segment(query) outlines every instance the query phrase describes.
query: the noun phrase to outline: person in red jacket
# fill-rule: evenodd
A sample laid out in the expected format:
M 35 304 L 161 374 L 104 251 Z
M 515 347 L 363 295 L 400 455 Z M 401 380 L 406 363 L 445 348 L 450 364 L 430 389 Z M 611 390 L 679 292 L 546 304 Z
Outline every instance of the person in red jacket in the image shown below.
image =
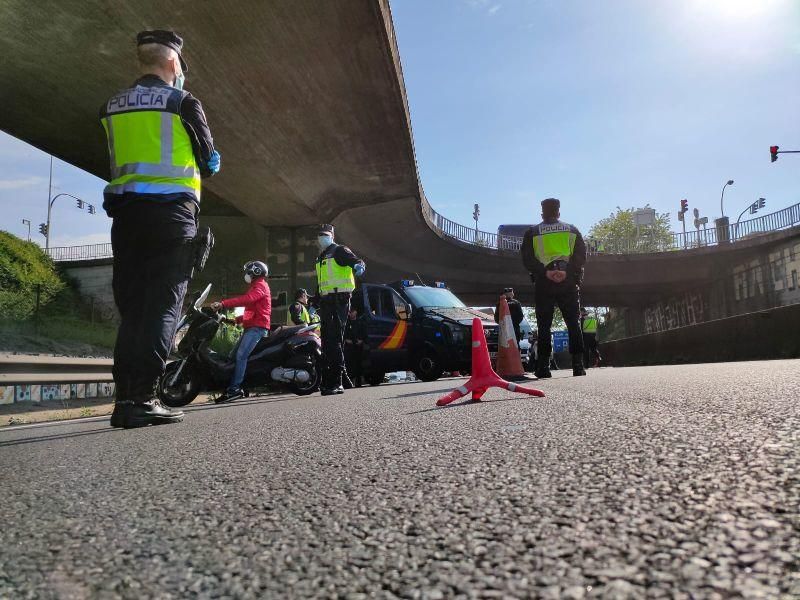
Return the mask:
M 244 279 L 250 286 L 246 294 L 211 304 L 212 309 L 217 310 L 225 308 L 245 307 L 244 315 L 236 318 L 236 322 L 243 325 L 244 331 L 232 353 L 235 357 L 236 363 L 231 381 L 225 393 L 214 402 L 219 403 L 228 403 L 243 397 L 244 395 L 241 385 L 244 380 L 249 356 L 262 338 L 268 336 L 271 324 L 271 294 L 270 289 L 265 279 L 268 274 L 268 268 L 265 263 L 258 261 L 251 261 L 244 265 Z

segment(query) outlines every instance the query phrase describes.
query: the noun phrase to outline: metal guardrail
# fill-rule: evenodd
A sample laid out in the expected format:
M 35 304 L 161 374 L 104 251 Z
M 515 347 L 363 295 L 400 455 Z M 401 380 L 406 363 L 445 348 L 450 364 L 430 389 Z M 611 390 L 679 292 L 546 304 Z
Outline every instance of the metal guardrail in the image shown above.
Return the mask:
M 724 242 L 734 242 L 800 224 L 800 203 L 775 212 L 742 222 L 730 224 L 727 228 L 719 229 L 715 227 L 683 233 L 672 233 L 662 238 L 652 239 L 645 234 L 635 239 L 600 239 L 586 238 L 587 249 L 590 254 L 628 254 L 654 252 L 664 252 L 718 245 L 721 232 Z M 482 248 L 512 252 L 519 252 L 523 238 L 483 231 L 460 224 L 445 217 L 434 210 L 423 194 L 421 200 L 422 213 L 429 226 L 442 236 Z M 113 258 L 112 244 L 101 244 L 50 248 L 48 253 L 55 262 L 65 262 Z
M 78 246 L 54 247 L 50 248 L 47 252 L 54 262 L 64 262 L 90 260 L 104 259 L 113 257 L 112 244 L 110 243 L 99 244 Z
M 800 203 L 775 212 L 742 222 L 729 224 L 727 228 L 719 229 L 715 227 L 683 233 L 673 233 L 658 239 L 653 239 L 645 234 L 635 239 L 603 239 L 585 238 L 589 254 L 627 254 L 657 252 L 666 252 L 717 245 L 723 237 L 722 242 L 734 242 L 744 240 L 760 234 L 768 233 L 800 224 Z M 422 212 L 429 225 L 439 234 L 467 244 L 499 251 L 519 252 L 523 238 L 478 230 L 457 223 L 436 212 L 423 194 L 422 199 Z
M 65 383 L 76 382 L 113 382 L 112 372 L 113 360 L 100 358 L 81 358 L 19 355 L 0 355 L 0 386 L 19 384 Z

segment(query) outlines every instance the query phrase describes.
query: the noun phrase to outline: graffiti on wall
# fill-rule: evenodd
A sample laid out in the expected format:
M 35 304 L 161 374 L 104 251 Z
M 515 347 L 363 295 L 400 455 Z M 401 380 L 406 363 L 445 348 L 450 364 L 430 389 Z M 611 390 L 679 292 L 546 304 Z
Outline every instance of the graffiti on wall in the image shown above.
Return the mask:
M 644 309 L 645 332 L 650 333 L 696 324 L 704 321 L 706 312 L 705 301 L 702 294 L 698 292 L 687 292 L 681 295 L 673 297 Z
M 800 301 L 800 243 L 791 243 L 770 253 L 766 265 L 757 258 L 734 266 L 732 271 L 733 275 L 734 297 L 737 302 L 759 297 L 769 293 L 776 294 L 776 301 L 779 306 Z

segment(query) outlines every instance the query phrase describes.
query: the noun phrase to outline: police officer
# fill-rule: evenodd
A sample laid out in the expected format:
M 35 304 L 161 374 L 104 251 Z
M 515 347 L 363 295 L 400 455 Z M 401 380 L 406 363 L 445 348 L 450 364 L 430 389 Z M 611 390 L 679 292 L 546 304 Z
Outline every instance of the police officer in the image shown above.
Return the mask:
M 137 37 L 137 56 L 141 76 L 129 87 L 112 96 L 100 110 L 100 118 L 107 136 L 110 161 L 110 181 L 104 191 L 104 208 L 113 221 L 111 232 L 113 255 L 113 293 L 121 319 L 115 346 L 113 373 L 116 389 L 116 403 L 111 418 L 111 426 L 129 428 L 182 421 L 184 413 L 163 408 L 156 395 L 156 387 L 171 349 L 175 328 L 190 276 L 194 254 L 192 240 L 196 234 L 202 178 L 219 171 L 220 161 L 200 101 L 182 89 L 187 67 L 181 55 L 183 40 L 172 31 L 142 31 Z
M 321 226 L 318 235 L 318 244 L 321 252 L 316 261 L 316 267 L 318 286 L 317 302 L 321 318 L 322 349 L 324 362 L 321 395 L 344 394 L 343 379 L 346 375 L 343 348 L 343 335 L 350 308 L 351 293 L 355 290 L 355 277 L 364 275 L 366 264 L 348 248 L 334 243 L 334 227 L 326 224 Z
M 579 318 L 580 311 L 579 288 L 582 282 L 586 253 L 586 248 L 581 234 L 574 226 L 560 221 L 560 200 L 550 197 L 541 202 L 543 222 L 529 229 L 524 236 L 521 251 L 523 262 L 535 285 L 535 309 L 538 333 L 537 363 L 536 376 L 542 378 L 551 377 L 548 362 L 552 351 L 551 328 L 555 305 L 559 307 L 569 332 L 569 351 L 572 356 L 573 376 L 586 375 L 583 365 L 583 341 Z
M 308 325 L 313 321 L 308 309 L 308 291 L 300 287 L 295 294 L 295 302 L 289 307 L 287 317 L 287 325 Z
M 598 319 L 584 308 L 581 311 L 581 323 L 583 335 L 584 349 L 585 356 L 584 357 L 586 367 L 599 366 L 599 360 L 600 358 L 597 339 Z
M 513 288 L 509 287 L 503 289 L 503 296 L 506 298 L 517 342 L 519 343 L 522 339 L 521 324 L 524 318 L 522 307 L 519 301 L 515 299 Z M 500 311 L 500 303 L 498 303 L 495 309 L 494 317 L 495 323 L 500 323 L 500 319 L 499 315 Z

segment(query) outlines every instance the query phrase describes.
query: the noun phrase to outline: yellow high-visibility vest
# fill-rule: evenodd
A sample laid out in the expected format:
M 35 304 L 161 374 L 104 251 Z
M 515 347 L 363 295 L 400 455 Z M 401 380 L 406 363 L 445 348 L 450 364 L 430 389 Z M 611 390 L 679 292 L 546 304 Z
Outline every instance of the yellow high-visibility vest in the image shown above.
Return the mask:
M 594 317 L 586 317 L 583 322 L 583 333 L 597 333 L 598 323 L 597 319 Z
M 355 280 L 353 269 L 348 266 L 340 266 L 332 256 L 326 256 L 316 262 L 316 269 L 320 295 L 324 296 L 336 292 L 351 292 L 355 290 Z
M 306 306 L 300 303 L 301 311 L 300 315 L 300 319 L 303 324 L 307 325 L 311 323 L 311 318 Z M 294 325 L 294 321 L 292 319 L 292 315 L 291 311 L 287 311 L 287 325 Z
M 101 121 L 107 136 L 110 161 L 111 180 L 104 191 L 109 194 L 122 194 L 128 192 L 144 194 L 164 194 L 187 193 L 200 201 L 201 177 L 189 135 L 178 113 L 179 103 L 185 92 L 171 87 L 158 86 L 150 87 L 138 85 L 133 88 L 122 91 L 107 102 L 101 113 Z
M 546 266 L 557 260 L 568 261 L 572 256 L 577 237 L 570 225 L 563 223 L 557 222 L 551 224 L 541 223 L 538 227 L 538 233 L 533 236 L 532 240 L 534 255 L 542 264 Z

